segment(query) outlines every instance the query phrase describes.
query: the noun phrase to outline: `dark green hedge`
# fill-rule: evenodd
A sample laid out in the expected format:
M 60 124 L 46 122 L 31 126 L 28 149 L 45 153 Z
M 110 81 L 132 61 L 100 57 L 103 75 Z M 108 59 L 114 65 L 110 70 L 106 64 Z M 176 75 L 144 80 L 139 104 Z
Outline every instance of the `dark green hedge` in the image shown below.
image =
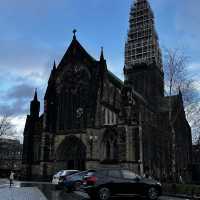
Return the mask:
M 184 184 L 163 184 L 163 191 L 164 193 L 173 194 L 177 194 L 192 195 L 200 195 L 200 185 L 196 185 Z

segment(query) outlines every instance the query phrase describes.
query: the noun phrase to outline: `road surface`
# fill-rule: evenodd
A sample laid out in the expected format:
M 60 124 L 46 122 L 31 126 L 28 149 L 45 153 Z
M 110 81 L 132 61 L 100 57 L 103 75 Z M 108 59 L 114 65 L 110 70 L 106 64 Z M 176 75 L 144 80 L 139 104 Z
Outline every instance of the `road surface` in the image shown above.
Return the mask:
M 9 185 L 9 181 L 5 179 L 0 179 L 0 200 L 89 200 L 89 198 L 87 194 L 83 192 L 79 191 L 74 192 L 70 193 L 65 193 L 67 192 L 55 190 L 54 186 L 48 183 L 30 182 L 23 182 L 15 181 L 13 186 L 10 189 Z M 162 196 L 158 199 L 161 200 L 187 200 L 189 199 L 171 197 L 167 196 Z M 139 198 L 123 198 L 123 200 L 131 200 L 129 199 L 139 200 Z M 121 198 L 112 198 L 115 200 L 121 200 Z

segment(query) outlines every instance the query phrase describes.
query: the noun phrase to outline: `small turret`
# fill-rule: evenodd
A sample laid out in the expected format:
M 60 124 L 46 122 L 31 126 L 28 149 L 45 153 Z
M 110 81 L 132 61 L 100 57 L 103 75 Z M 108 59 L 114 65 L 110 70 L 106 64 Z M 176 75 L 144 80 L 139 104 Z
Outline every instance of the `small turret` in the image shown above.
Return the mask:
M 54 80 L 54 76 L 56 71 L 56 62 L 54 60 L 53 68 L 52 68 L 50 76 L 48 82 L 50 82 Z
M 56 71 L 56 63 L 54 59 L 53 71 Z
M 103 47 L 101 47 L 101 48 L 100 61 L 105 61 L 103 51 Z
M 40 103 L 37 98 L 37 91 L 35 88 L 35 92 L 33 100 L 31 101 L 30 108 L 30 116 L 36 118 L 40 117 L 39 116 L 40 108 Z
M 103 93 L 103 88 L 104 78 L 106 75 L 105 71 L 106 72 L 107 71 L 107 67 L 106 60 L 105 61 L 104 56 L 103 47 L 101 47 L 101 51 L 99 63 L 100 68 L 99 69 L 100 74 L 101 86 L 100 85 L 101 89 L 101 96 Z
M 101 47 L 101 51 L 99 63 L 100 63 L 100 69 L 103 74 L 107 69 L 107 64 L 105 58 L 104 60 L 104 56 L 103 47 Z
M 100 61 L 99 59 L 99 61 L 101 65 L 102 65 L 104 69 L 107 69 L 106 59 L 104 57 L 103 47 L 101 47 Z
M 180 86 L 178 89 L 178 93 L 181 98 L 182 96 L 182 92 Z
M 180 103 L 183 105 L 184 104 L 183 101 L 183 96 L 180 86 L 178 90 L 178 95 Z

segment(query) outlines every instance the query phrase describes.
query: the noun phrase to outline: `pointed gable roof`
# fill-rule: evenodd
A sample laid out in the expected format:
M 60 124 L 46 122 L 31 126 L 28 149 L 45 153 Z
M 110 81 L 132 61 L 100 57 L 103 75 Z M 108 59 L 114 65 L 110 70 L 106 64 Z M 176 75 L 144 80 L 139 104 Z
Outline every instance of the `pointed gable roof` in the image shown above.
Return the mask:
M 71 43 L 68 48 L 66 52 L 60 62 L 58 66 L 58 70 L 59 70 L 65 65 L 69 63 L 69 62 L 82 61 L 86 59 L 89 61 L 93 62 L 97 62 L 83 47 L 76 38 L 75 36 L 74 36 Z

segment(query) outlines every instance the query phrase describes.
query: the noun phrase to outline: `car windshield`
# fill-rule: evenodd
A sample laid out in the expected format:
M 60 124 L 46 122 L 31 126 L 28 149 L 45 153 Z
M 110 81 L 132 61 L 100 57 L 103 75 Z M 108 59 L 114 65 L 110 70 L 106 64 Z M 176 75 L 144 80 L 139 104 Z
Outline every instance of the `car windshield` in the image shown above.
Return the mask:
M 139 178 L 140 180 L 140 176 L 137 174 L 136 174 L 133 172 L 126 170 L 122 170 L 123 177 L 126 179 L 134 179 Z
M 58 172 L 55 174 L 56 177 L 60 176 L 64 176 L 73 174 L 79 171 L 73 170 L 68 171 L 70 170 L 62 170 Z
M 82 172 L 76 173 L 77 176 L 83 176 L 87 174 L 89 172 L 86 171 Z
M 54 175 L 56 176 L 60 176 L 64 171 L 65 170 L 62 170 L 58 172 Z

